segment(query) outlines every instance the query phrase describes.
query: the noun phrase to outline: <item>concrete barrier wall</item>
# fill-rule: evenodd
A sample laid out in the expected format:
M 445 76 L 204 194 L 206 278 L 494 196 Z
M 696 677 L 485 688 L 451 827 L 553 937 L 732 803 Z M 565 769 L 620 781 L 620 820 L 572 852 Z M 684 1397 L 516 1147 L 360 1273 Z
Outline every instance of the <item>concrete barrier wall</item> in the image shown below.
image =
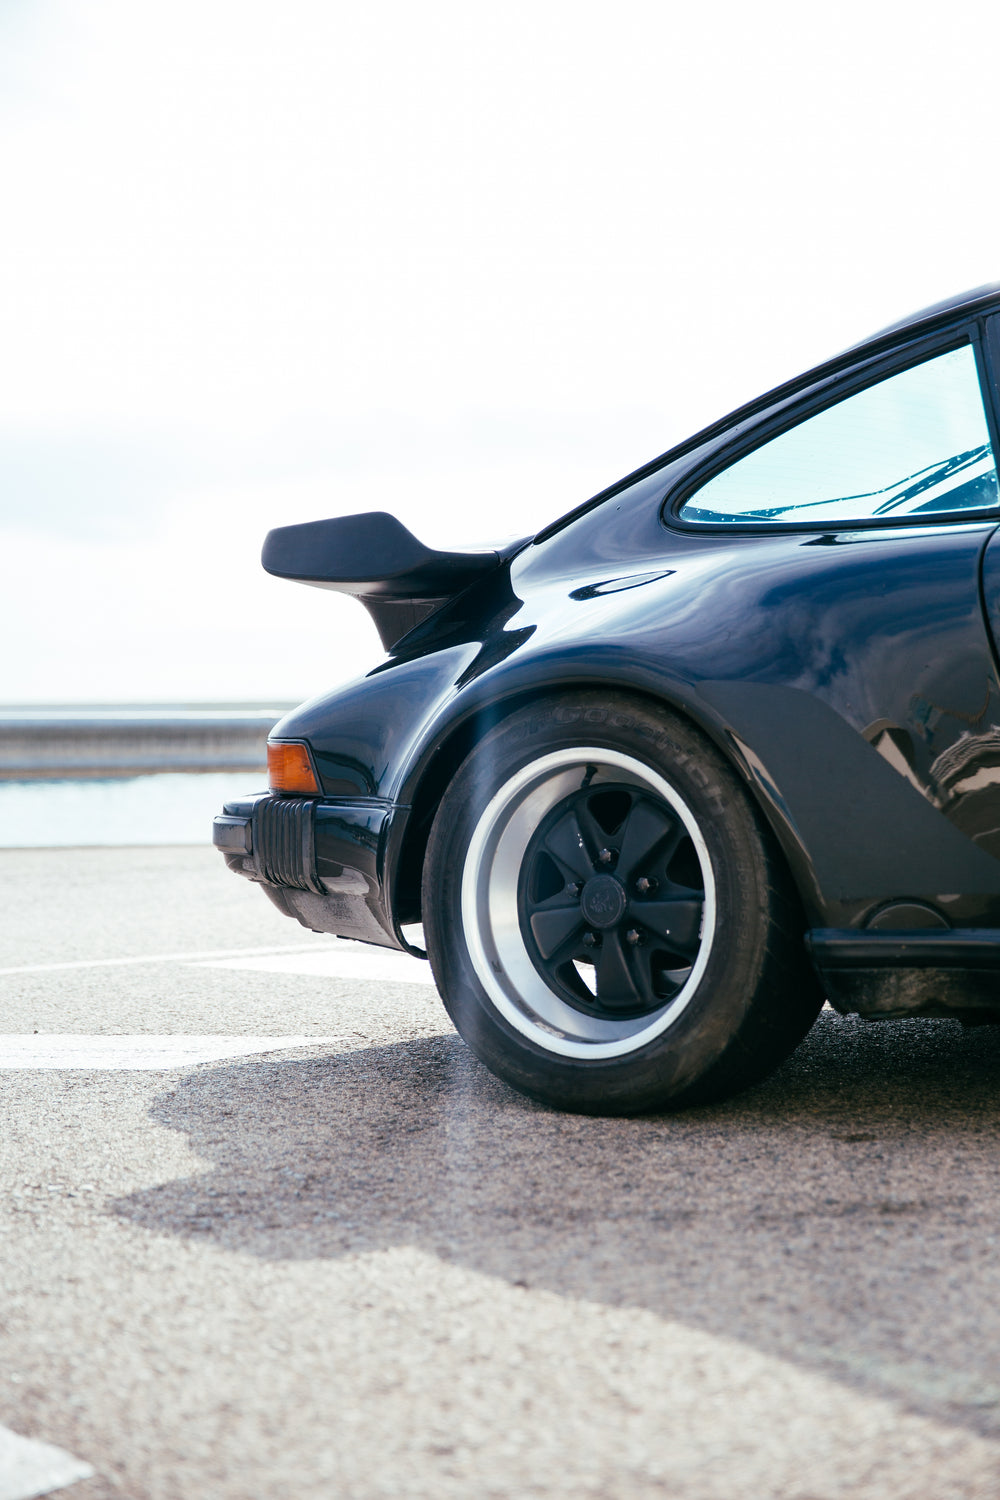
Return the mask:
M 266 766 L 266 735 L 285 709 L 213 710 L 200 711 L 114 710 L 94 712 L 0 711 L 0 780 L 21 780 L 134 776 L 156 772 L 191 772 L 261 770 Z

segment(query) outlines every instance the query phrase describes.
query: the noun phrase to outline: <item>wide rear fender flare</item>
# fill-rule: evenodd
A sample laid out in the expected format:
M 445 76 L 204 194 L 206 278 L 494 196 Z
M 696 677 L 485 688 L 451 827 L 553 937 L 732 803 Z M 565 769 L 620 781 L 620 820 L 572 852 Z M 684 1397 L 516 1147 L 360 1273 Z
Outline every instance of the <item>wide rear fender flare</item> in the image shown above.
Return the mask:
M 556 679 L 550 671 L 512 674 L 498 694 L 496 683 L 462 694 L 427 726 L 399 780 L 399 802 L 408 809 L 406 817 L 394 820 L 384 858 L 389 904 L 395 918 L 400 892 L 413 898 L 412 883 L 418 879 L 433 813 L 443 791 L 471 749 L 492 727 L 527 705 L 590 689 L 627 695 L 677 714 L 705 734 L 730 764 L 748 790 L 778 842 L 807 911 L 821 913 L 825 905 L 808 850 L 804 846 L 788 806 L 757 755 L 729 726 L 724 717 L 687 682 L 652 683 L 644 673 L 622 673 L 612 676 L 562 671 Z M 578 710 L 582 724 L 608 722 L 620 709 L 585 711 Z

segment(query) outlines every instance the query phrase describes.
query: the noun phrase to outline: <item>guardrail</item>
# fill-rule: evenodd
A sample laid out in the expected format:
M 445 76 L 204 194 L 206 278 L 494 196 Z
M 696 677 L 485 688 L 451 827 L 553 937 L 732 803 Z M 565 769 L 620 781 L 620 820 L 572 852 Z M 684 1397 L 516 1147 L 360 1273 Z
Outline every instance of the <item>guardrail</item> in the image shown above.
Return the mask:
M 45 710 L 0 710 L 0 780 L 66 779 L 128 777 L 159 772 L 192 772 L 262 770 L 266 764 L 266 739 L 269 731 L 287 709 L 279 707 L 254 709 L 181 710 L 167 709 Z

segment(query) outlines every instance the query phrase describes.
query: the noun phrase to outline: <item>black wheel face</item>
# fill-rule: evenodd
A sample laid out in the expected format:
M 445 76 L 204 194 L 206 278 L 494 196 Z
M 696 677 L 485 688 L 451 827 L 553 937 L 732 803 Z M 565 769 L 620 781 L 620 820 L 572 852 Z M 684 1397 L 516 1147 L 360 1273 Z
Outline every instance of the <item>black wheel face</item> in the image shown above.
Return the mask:
M 679 993 L 689 978 L 699 946 L 704 914 L 704 881 L 698 856 L 689 834 L 675 809 L 653 792 L 625 782 L 594 781 L 596 767 L 585 768 L 579 788 L 558 802 L 541 822 L 525 852 L 517 893 L 519 925 L 529 957 L 551 990 L 579 1011 L 597 1017 L 627 1019 L 658 1011 Z
M 635 1052 L 672 1026 L 697 990 L 707 964 L 715 929 L 714 884 L 705 838 L 690 808 L 670 781 L 645 761 L 608 747 L 568 745 L 521 763 L 478 813 L 463 855 L 461 929 L 471 964 L 490 1001 L 509 1025 L 549 1054 L 592 1060 Z

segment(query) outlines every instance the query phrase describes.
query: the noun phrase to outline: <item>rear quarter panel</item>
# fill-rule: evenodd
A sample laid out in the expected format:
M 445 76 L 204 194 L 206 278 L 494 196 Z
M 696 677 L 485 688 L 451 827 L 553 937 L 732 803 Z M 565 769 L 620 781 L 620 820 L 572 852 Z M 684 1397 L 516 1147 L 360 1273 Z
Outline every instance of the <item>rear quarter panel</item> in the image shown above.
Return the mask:
M 782 843 L 813 925 L 848 926 L 894 898 L 933 901 L 955 925 L 1000 925 L 1000 835 L 990 843 L 991 812 L 954 789 L 1000 758 L 996 751 L 1000 693 L 980 599 L 979 568 L 992 523 L 811 534 L 700 536 L 666 529 L 657 508 L 670 476 L 662 473 L 520 556 L 405 639 L 383 667 L 353 685 L 295 710 L 274 732 L 310 741 L 328 796 L 374 796 L 409 805 L 438 752 L 472 723 L 478 733 L 524 698 L 586 684 L 614 685 L 662 701 L 693 718 L 737 767 Z

